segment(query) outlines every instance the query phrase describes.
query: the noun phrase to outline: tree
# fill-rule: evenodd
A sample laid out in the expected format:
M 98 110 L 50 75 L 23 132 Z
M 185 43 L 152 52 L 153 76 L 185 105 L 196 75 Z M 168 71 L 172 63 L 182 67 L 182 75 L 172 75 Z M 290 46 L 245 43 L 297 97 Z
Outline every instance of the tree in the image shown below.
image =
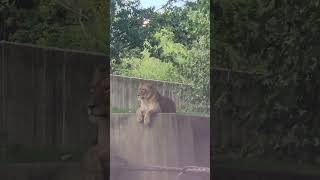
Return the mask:
M 143 47 L 130 41 L 126 41 L 129 48 L 118 49 L 120 55 L 113 58 L 115 63 L 113 65 L 115 68 L 113 72 L 117 73 L 145 78 L 157 78 L 157 80 L 167 80 L 186 83 L 192 86 L 193 95 L 189 94 L 186 100 L 189 104 L 195 104 L 195 106 L 189 107 L 188 111 L 200 111 L 209 112 L 209 67 L 210 63 L 209 56 L 209 2 L 204 0 L 197 0 L 199 1 L 186 3 L 186 5 L 181 7 L 174 7 L 169 4 L 165 6 L 162 12 L 154 12 L 150 13 L 150 25 L 146 28 L 142 26 L 142 21 L 140 20 L 140 26 L 134 34 L 135 35 L 139 34 L 139 28 L 145 28 L 144 31 L 140 30 L 140 32 L 147 32 L 143 38 L 144 39 L 134 38 L 138 41 L 143 40 Z M 141 13 L 135 17 L 136 13 L 130 14 L 128 10 L 125 16 L 121 17 L 121 21 L 125 22 L 125 17 L 137 18 L 141 17 Z M 120 30 L 117 32 L 123 32 L 128 30 L 124 28 L 126 30 Z M 152 66 L 152 64 L 157 64 L 157 67 Z M 162 70 L 157 70 L 160 66 Z M 113 18 L 119 18 L 118 15 Z M 135 49 L 135 53 L 131 52 Z M 138 2 L 135 6 L 138 7 Z M 177 20 L 180 23 L 177 25 Z M 130 39 L 125 37 L 123 39 Z M 120 28 L 123 26 L 117 26 Z
M 154 9 L 150 8 L 146 9 L 141 8 L 139 0 L 130 1 L 116 0 L 112 0 L 111 11 L 111 56 L 115 59 L 118 64 L 120 60 L 121 51 L 126 52 L 128 51 L 132 53 L 142 50 L 144 41 L 149 37 L 152 32 L 152 28 L 143 26 L 144 19 L 148 19 L 152 16 Z
M 98 0 L 85 0 L 77 1 L 53 0 L 55 1 L 45 0 L 33 1 L 32 6 L 26 7 L 22 1 L 14 0 L 12 1 L 7 1 L 7 4 L 2 5 L 6 11 L 6 16 L 3 16 L 5 28 L 8 30 L 4 39 L 9 41 L 30 43 L 47 46 L 95 51 L 106 52 L 107 48 L 107 37 L 106 30 L 109 29 L 106 22 L 108 17 L 107 14 L 107 8 L 109 5 L 106 1 Z
M 247 107 L 239 107 L 231 101 L 227 101 L 234 117 L 238 119 L 245 125 L 250 125 L 253 138 L 242 149 L 257 157 L 269 155 L 284 159 L 297 159 L 301 161 L 314 161 L 312 157 L 318 153 L 319 141 L 320 136 L 318 119 L 320 114 L 317 109 L 320 103 L 319 90 L 320 86 L 319 61 L 319 55 L 314 45 L 319 43 L 319 28 L 316 24 L 320 17 L 319 9 L 319 1 L 315 0 L 299 1 L 272 1 L 252 0 L 248 1 L 239 0 L 235 1 L 221 1 L 224 15 L 215 21 L 215 52 L 214 61 L 215 65 L 237 70 L 262 72 L 261 76 L 256 78 L 256 86 L 261 87 L 262 101 L 258 102 L 253 106 Z M 233 81 L 233 87 L 238 83 Z

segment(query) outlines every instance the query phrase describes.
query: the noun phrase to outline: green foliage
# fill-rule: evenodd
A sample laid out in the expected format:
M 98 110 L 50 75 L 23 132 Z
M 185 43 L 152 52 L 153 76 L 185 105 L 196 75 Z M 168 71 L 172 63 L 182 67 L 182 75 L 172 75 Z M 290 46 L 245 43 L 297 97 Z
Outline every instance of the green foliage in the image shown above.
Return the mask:
M 313 162 L 319 153 L 319 143 L 320 135 L 318 119 L 320 115 L 318 109 L 320 103 L 319 88 L 320 90 L 319 56 L 317 44 L 319 44 L 319 21 L 320 17 L 318 0 L 296 1 L 287 0 L 279 1 L 270 1 L 254 0 L 246 1 L 239 0 L 235 1 L 222 1 L 223 17 L 215 21 L 215 54 L 214 63 L 218 66 L 227 67 L 231 69 L 264 72 L 261 76 L 256 78 L 255 85 L 261 89 L 262 99 L 254 105 L 247 107 L 237 105 L 231 98 L 225 104 L 230 114 L 252 130 L 252 137 L 248 144 L 242 147 L 243 156 L 275 156 L 281 159 L 292 159 L 303 161 Z M 238 81 L 233 81 L 229 89 L 237 88 Z M 246 86 L 245 82 L 242 87 Z
M 266 68 L 265 53 L 261 49 L 269 45 L 261 34 L 267 33 L 265 29 L 269 27 L 266 23 L 266 18 L 269 18 L 270 5 L 272 9 L 272 1 L 249 0 L 249 1 L 238 0 L 234 1 L 222 1 L 221 5 L 223 8 L 223 15 L 217 19 L 215 25 L 216 27 L 214 35 L 214 42 L 217 42 L 214 47 L 215 54 L 217 57 L 214 61 L 215 66 L 231 69 L 248 71 L 253 72 L 265 72 Z
M 107 52 L 108 48 L 107 44 L 108 40 L 108 25 L 106 22 L 108 18 L 107 11 L 109 5 L 108 1 L 96 0 L 67 1 L 63 0 L 56 1 L 44 0 L 34 1 L 32 7 L 26 8 L 17 5 L 19 1 L 11 1 L 13 4 L 2 5 L 3 9 L 0 10 L 0 14 L 4 14 L 3 19 L 4 19 L 3 26 L 7 31 L 4 39 L 7 40 L 16 42 L 29 43 L 40 45 L 74 49 L 86 50 L 103 52 Z
M 154 38 L 158 43 L 158 45 L 154 47 L 153 46 L 154 54 L 156 51 L 159 56 L 159 58 L 166 62 L 170 62 L 175 65 L 184 63 L 186 60 L 188 53 L 186 48 L 183 44 L 174 42 L 174 33 L 169 30 L 165 28 L 164 28 L 157 32 L 155 33 Z
M 142 53 L 142 57 L 140 58 L 124 58 L 121 63 L 122 64 L 118 65 L 115 63 L 113 63 L 114 73 L 132 77 L 137 77 L 147 79 L 154 79 L 166 81 L 182 81 L 182 76 L 178 74 L 176 69 L 172 64 L 172 63 L 163 62 L 159 59 L 150 56 L 150 54 L 146 48 Z
M 209 57 L 210 59 L 209 44 L 209 38 L 204 36 L 200 36 L 199 41 L 193 42 L 193 47 L 189 50 L 188 54 L 187 59 L 180 68 L 181 70 L 181 74 L 187 79 L 191 82 L 193 96 L 186 96 L 191 99 L 188 100 L 190 104 L 196 103 L 192 110 L 193 111 L 204 112 L 208 113 L 210 110 L 210 100 L 209 102 L 210 96 L 210 62 Z
M 172 6 L 170 0 L 161 13 L 153 10 L 155 9 L 139 9 L 139 0 L 126 4 L 121 4 L 117 0 L 115 4 L 120 4 L 114 11 L 118 8 L 118 13 L 115 13 L 113 19 L 113 27 L 115 27 L 112 34 L 113 40 L 111 46 L 119 52 L 112 55 L 113 61 L 113 72 L 122 75 L 139 77 L 149 79 L 172 81 L 185 83 L 192 86 L 190 92 L 190 87 L 186 88 L 183 92 L 188 91 L 189 94 L 184 94 L 186 102 L 189 104 L 187 111 L 200 111 L 209 112 L 209 67 L 210 63 L 209 58 L 209 2 L 204 0 L 199 0 L 195 2 L 187 2 L 185 6 L 180 7 Z M 128 18 L 136 21 L 135 25 L 130 26 L 130 30 L 127 29 L 127 20 Z M 142 26 L 143 18 L 150 18 L 150 23 L 146 26 Z
M 151 8 L 146 9 L 140 8 L 140 1 L 138 0 L 129 1 L 117 0 L 112 0 L 111 3 L 111 48 L 111 57 L 116 60 L 117 63 L 120 63 L 120 57 L 123 52 L 131 51 L 133 49 L 137 49 L 140 51 L 142 51 L 145 39 L 149 38 L 154 31 L 153 25 L 146 27 L 142 26 L 145 18 L 149 18 L 153 16 L 155 10 Z
M 138 107 L 132 108 L 128 108 L 130 109 L 126 108 L 112 107 L 112 113 L 135 113 L 135 112 Z
M 209 113 L 210 109 L 210 45 L 210 38 L 209 5 L 209 1 L 199 0 L 197 5 L 195 9 L 188 8 L 188 15 L 190 23 L 189 26 L 193 29 L 190 34 L 197 35 L 195 40 L 188 46 L 188 53 L 184 62 L 180 65 L 179 70 L 183 76 L 192 84 L 192 96 L 187 96 L 190 104 L 195 104 L 191 111 L 195 111 Z

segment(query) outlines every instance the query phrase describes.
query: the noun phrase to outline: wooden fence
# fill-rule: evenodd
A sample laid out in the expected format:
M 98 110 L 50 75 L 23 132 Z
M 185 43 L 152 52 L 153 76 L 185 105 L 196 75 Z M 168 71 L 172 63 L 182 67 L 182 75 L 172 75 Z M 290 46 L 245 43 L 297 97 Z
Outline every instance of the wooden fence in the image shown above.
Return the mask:
M 127 109 L 135 109 L 138 107 L 137 92 L 138 87 L 140 79 L 141 78 L 128 77 L 116 75 L 109 75 L 111 76 L 110 80 L 111 86 L 111 94 L 110 103 L 113 108 Z M 177 108 L 177 109 L 181 109 L 185 105 L 183 98 L 181 98 L 184 94 L 180 94 L 182 89 L 187 90 L 188 90 L 188 86 L 183 84 L 169 82 L 150 80 L 148 80 L 157 86 L 157 90 L 163 95 L 170 97 L 175 101 Z
M 235 105 L 243 107 L 249 107 L 262 100 L 261 91 L 260 87 L 258 87 L 253 79 L 258 74 L 253 74 L 242 72 L 238 72 L 230 71 L 223 69 L 214 69 L 213 74 L 211 74 L 211 80 L 213 88 L 211 102 L 213 111 L 212 122 L 211 124 L 212 128 L 212 145 L 215 147 L 230 148 L 242 145 L 247 141 L 250 136 L 250 131 L 249 133 L 248 128 L 240 124 L 238 120 L 234 118 L 228 109 L 227 105 L 223 105 L 220 99 L 226 98 L 225 96 L 227 91 L 230 90 L 231 94 L 230 98 Z M 232 83 L 232 89 L 229 88 L 229 83 Z M 244 86 L 240 84 L 246 84 Z M 239 83 L 238 85 L 235 83 Z
M 87 117 L 87 109 L 86 105 L 89 94 L 88 87 L 91 80 L 94 68 L 97 64 L 105 61 L 105 56 L 101 54 L 69 50 L 64 50 L 56 48 L 47 48 L 16 43 L 12 43 L 1 41 L 0 46 L 0 130 L 2 142 L 5 140 L 9 144 L 23 144 L 31 147 L 39 145 L 68 148 L 82 149 L 88 146 L 93 136 L 93 125 L 90 124 Z
M 28 45 L 1 41 L 0 46 L 0 138 L 2 141 L 6 140 L 9 144 L 44 145 L 79 147 L 85 146 L 89 143 L 93 129 L 93 125 L 88 122 L 86 108 L 88 93 L 88 84 L 91 79 L 94 65 L 105 60 L 105 56 L 101 54 L 59 49 L 57 48 L 46 48 Z M 225 147 L 235 146 L 245 142 L 248 136 L 246 128 L 237 126 L 236 120 L 225 114 L 221 109 L 213 113 L 212 126 L 212 141 L 214 146 Z M 139 79 L 113 75 L 111 78 L 111 105 L 115 107 L 124 108 L 134 108 L 137 102 L 136 97 L 136 92 Z M 223 94 L 227 87 L 227 82 L 231 79 L 242 79 L 246 81 L 255 75 L 238 72 L 231 72 L 221 69 L 215 69 L 211 77 L 214 88 L 212 92 L 212 104 L 216 103 L 217 97 Z M 249 106 L 261 98 L 256 86 L 253 82 L 251 86 L 244 89 L 234 89 L 234 98 L 240 104 Z M 159 91 L 163 94 L 172 97 L 176 102 L 178 107 L 182 107 L 183 103 L 176 91 L 183 85 L 156 81 Z

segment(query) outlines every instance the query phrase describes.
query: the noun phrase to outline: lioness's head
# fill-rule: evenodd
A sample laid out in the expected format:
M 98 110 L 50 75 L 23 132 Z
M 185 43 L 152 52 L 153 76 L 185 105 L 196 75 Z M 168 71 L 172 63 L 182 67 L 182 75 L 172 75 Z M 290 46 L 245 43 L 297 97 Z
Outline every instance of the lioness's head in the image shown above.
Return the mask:
M 90 94 L 88 104 L 88 110 L 89 120 L 94 123 L 95 123 L 99 120 L 106 120 L 109 116 L 109 94 L 110 90 L 109 79 L 109 70 L 107 67 L 107 65 L 103 64 L 104 65 L 99 65 L 96 69 L 94 73 L 93 79 L 90 85 Z
M 144 81 L 140 81 L 137 94 L 138 100 L 147 100 L 151 98 L 152 97 L 157 94 L 156 88 L 149 82 Z

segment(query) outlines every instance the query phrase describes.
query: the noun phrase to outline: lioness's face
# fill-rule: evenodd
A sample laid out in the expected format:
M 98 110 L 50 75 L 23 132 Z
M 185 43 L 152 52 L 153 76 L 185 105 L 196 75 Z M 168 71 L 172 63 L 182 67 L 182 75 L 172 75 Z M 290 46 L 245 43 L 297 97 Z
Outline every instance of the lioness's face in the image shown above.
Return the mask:
M 152 84 L 147 82 L 140 81 L 137 94 L 138 100 L 142 100 L 147 99 L 153 95 L 153 92 L 154 88 Z
M 109 81 L 109 74 L 106 67 L 101 66 L 96 69 L 94 76 L 90 86 L 90 95 L 88 103 L 88 110 L 89 120 L 94 123 L 98 121 L 99 120 L 107 120 L 105 119 L 109 117 L 109 109 L 108 105 L 109 101 L 109 94 L 110 90 Z

